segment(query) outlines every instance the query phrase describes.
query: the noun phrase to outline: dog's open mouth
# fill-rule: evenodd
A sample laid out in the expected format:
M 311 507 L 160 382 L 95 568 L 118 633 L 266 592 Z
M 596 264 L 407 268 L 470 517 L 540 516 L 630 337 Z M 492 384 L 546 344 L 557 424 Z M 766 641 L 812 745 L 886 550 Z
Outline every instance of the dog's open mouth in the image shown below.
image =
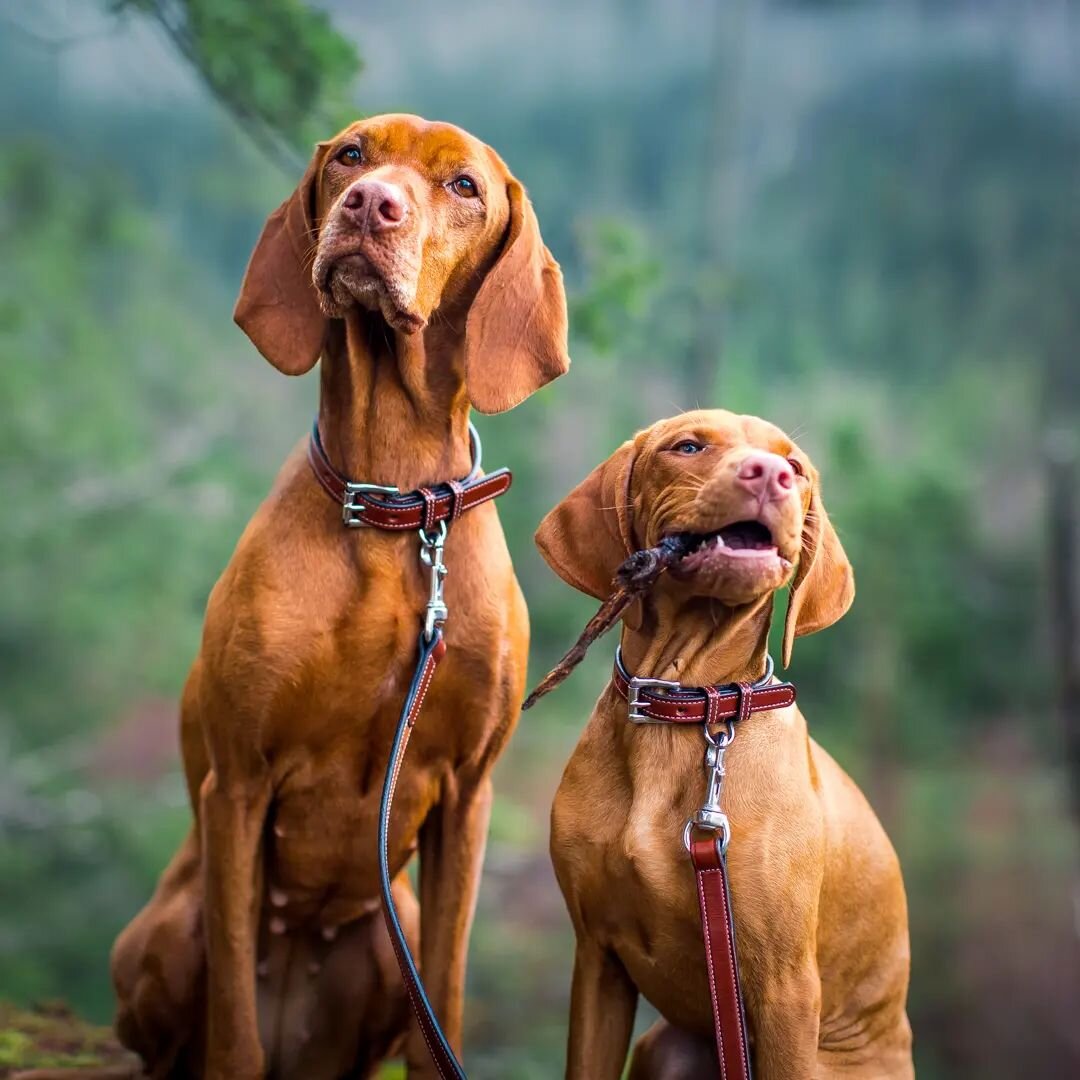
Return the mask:
M 770 529 L 762 522 L 755 520 L 739 520 L 707 533 L 678 533 L 679 539 L 688 552 L 672 567 L 672 573 L 679 578 L 694 576 L 711 571 L 737 572 L 740 568 L 752 572 L 790 569 L 791 563 L 780 555 Z
M 763 551 L 772 551 L 776 550 L 770 529 L 761 522 L 752 520 L 734 522 L 711 534 L 706 534 L 702 536 L 699 548 L 711 543 L 715 547 L 721 547 L 730 552 Z

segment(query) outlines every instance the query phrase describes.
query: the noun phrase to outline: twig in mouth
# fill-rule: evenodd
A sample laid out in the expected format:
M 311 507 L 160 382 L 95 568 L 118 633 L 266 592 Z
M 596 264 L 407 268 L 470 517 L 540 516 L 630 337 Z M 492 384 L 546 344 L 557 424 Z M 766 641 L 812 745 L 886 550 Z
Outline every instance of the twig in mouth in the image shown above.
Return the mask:
M 528 696 L 522 705 L 523 710 L 531 708 L 538 700 L 561 684 L 584 658 L 590 645 L 612 627 L 631 603 L 648 590 L 663 573 L 692 550 L 695 540 L 690 534 L 681 533 L 666 537 L 654 547 L 634 552 L 618 567 L 613 580 L 614 590 L 586 625 L 577 641 L 552 670 L 548 673 Z

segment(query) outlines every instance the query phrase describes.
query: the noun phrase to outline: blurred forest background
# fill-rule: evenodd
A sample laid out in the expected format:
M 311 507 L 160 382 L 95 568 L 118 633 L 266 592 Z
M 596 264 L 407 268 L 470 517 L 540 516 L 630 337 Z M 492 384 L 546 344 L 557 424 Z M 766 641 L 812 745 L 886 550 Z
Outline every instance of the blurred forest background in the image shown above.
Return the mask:
M 229 319 L 242 269 L 265 216 L 294 185 L 312 142 L 357 115 L 401 109 L 459 123 L 495 146 L 531 191 L 547 242 L 565 269 L 572 302 L 572 374 L 509 415 L 480 421 L 488 463 L 511 465 L 517 484 L 500 510 L 534 619 L 534 677 L 571 642 L 593 606 L 557 581 L 534 554 L 530 533 L 544 512 L 635 427 L 700 403 L 759 413 L 792 430 L 823 469 L 826 500 L 855 566 L 860 596 L 845 621 L 796 648 L 793 675 L 813 731 L 866 790 L 900 850 L 909 893 L 914 960 L 910 1005 L 920 1078 L 1080 1076 L 1080 916 L 1073 784 L 1080 770 L 1076 560 L 1080 363 L 1080 5 L 1073 0 L 801 3 L 776 0 L 468 0 L 457 4 L 280 0 L 0 0 L 0 506 L 0 997 L 20 1005 L 59 997 L 99 1023 L 111 1015 L 106 953 L 115 934 L 143 902 L 189 819 L 176 753 L 176 697 L 197 645 L 206 595 L 281 461 L 311 420 L 318 380 L 288 381 L 263 363 Z M 600 647 L 567 687 L 525 718 L 496 776 L 497 803 L 471 956 L 466 1060 L 475 1078 L 544 1078 L 561 1074 L 572 939 L 546 854 L 549 801 L 610 660 Z M 0 1033 L 0 1072 L 25 1049 L 17 1032 Z

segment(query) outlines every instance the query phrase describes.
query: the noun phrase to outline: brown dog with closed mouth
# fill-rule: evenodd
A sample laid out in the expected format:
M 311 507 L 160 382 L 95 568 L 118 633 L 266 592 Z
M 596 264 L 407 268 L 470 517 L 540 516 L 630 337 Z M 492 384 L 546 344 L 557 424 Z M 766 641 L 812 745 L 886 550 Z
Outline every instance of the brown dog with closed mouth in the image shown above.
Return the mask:
M 794 637 L 826 628 L 842 616 L 855 596 L 851 568 L 822 503 L 817 472 L 805 454 L 782 431 L 760 419 L 718 411 L 694 411 L 656 424 L 622 446 L 544 519 L 535 537 L 545 559 L 569 584 L 600 599 L 609 595 L 613 573 L 630 552 L 652 546 L 669 534 L 692 534 L 702 541 L 623 616 L 622 653 L 627 672 L 694 686 L 758 680 L 765 669 L 774 592 L 792 581 L 782 652 L 787 665 Z M 905 1008 L 910 963 L 905 896 L 896 853 L 860 790 L 809 735 L 802 713 L 794 707 L 754 715 L 736 725 L 721 799 L 733 832 L 728 857 L 739 959 L 756 1075 L 769 1080 L 844 1076 L 872 1078 L 912 1077 L 911 1036 Z M 695 726 L 629 724 L 626 700 L 608 684 L 561 779 L 552 812 L 551 852 L 577 936 L 566 1075 L 577 1080 L 615 1080 L 622 1072 L 640 992 L 664 1017 L 635 1046 L 631 1078 L 695 1079 L 718 1074 L 695 877 L 680 834 L 704 795 L 702 732 Z
M 415 535 L 343 527 L 342 510 L 317 483 L 300 445 L 287 461 L 209 599 L 203 641 L 182 698 L 182 751 L 196 825 L 162 877 L 154 897 L 121 935 L 112 953 L 120 1035 L 154 1077 L 211 1077 L 215 1079 L 365 1077 L 402 1042 L 409 1010 L 379 908 L 375 820 L 394 727 L 412 674 L 428 587 Z M 250 260 L 235 319 L 271 364 L 287 374 L 303 374 L 322 357 L 319 430 L 331 463 L 346 477 L 409 489 L 464 476 L 470 471 L 469 405 L 491 413 L 509 409 L 568 368 L 566 310 L 560 270 L 543 244 L 527 194 L 493 150 L 458 128 L 400 114 L 358 122 L 318 148 L 296 192 L 270 217 Z M 465 961 L 491 803 L 490 770 L 515 725 L 525 678 L 529 622 L 494 506 L 487 503 L 452 523 L 446 543 L 447 656 L 430 689 L 398 787 L 389 851 L 397 903 L 416 943 L 418 913 L 404 867 L 420 848 L 420 963 L 430 997 L 454 1048 L 460 1052 Z M 432 1070 L 425 1047 L 415 1033 L 406 1048 L 412 1077 Z

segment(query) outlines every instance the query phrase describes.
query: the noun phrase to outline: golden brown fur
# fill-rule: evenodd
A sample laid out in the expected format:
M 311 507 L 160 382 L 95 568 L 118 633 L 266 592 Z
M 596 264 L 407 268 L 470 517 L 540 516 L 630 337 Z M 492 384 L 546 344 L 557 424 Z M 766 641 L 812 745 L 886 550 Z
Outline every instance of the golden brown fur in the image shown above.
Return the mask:
M 764 1080 L 804 1080 L 811 1077 L 912 1077 L 910 1031 L 905 1012 L 909 959 L 905 897 L 897 859 L 881 826 L 855 784 L 810 736 L 796 707 L 756 715 L 739 725 L 729 752 L 722 800 L 734 833 L 728 855 L 740 964 L 757 1073 Z M 854 595 L 850 566 L 821 501 L 818 476 L 804 453 L 777 428 L 757 418 L 700 410 L 660 422 L 625 444 L 547 516 L 536 534 L 542 553 L 564 580 L 595 596 L 605 596 L 614 570 L 630 550 L 654 544 L 669 531 L 708 533 L 740 520 L 757 520 L 769 528 L 776 552 L 745 560 L 721 554 L 679 564 L 624 621 L 622 647 L 629 672 L 699 685 L 757 678 L 763 670 L 774 591 L 794 576 L 783 648 L 786 663 L 795 636 L 824 628 L 843 615 Z M 698 727 L 630 725 L 626 703 L 609 685 L 602 693 L 562 779 L 552 811 L 551 853 L 577 936 L 566 1075 L 577 1080 L 620 1077 L 640 992 L 664 1017 L 637 1043 L 631 1070 L 634 1080 L 705 1077 L 717 1071 L 699 913 L 692 869 L 681 839 L 683 824 L 702 801 L 704 740 Z M 769 487 L 751 490 L 754 461 L 773 471 Z
M 393 729 L 415 661 L 426 590 L 416 536 L 342 527 L 341 512 L 314 480 L 300 445 L 286 462 L 209 599 L 202 645 L 182 695 L 182 751 L 196 823 L 147 905 L 121 935 L 112 951 L 120 1036 L 143 1057 L 149 1075 L 241 1080 L 264 1076 L 314 1079 L 367 1076 L 403 1039 L 409 1011 L 379 910 L 375 837 L 377 805 Z M 469 472 L 468 411 L 508 409 L 566 369 L 566 314 L 560 273 L 542 242 L 527 195 L 493 151 L 456 127 L 392 115 L 356 123 L 318 148 L 300 187 L 269 219 L 248 267 L 235 318 L 270 362 L 289 374 L 303 373 L 322 358 L 319 422 L 329 458 L 345 475 L 409 489 Z M 460 1044 L 466 950 L 491 804 L 490 770 L 514 727 L 524 685 L 528 619 L 493 504 L 470 511 L 451 527 L 446 544 L 447 656 L 430 691 L 398 787 L 390 854 L 397 898 L 415 946 L 421 920 L 420 961 L 434 1007 L 456 1049 Z M 376 206 L 347 214 L 348 199 L 355 192 L 389 191 L 398 204 Z M 426 1050 L 414 1031 L 406 1046 L 411 1076 L 430 1074 Z M 420 917 L 404 868 L 415 850 L 420 852 Z

